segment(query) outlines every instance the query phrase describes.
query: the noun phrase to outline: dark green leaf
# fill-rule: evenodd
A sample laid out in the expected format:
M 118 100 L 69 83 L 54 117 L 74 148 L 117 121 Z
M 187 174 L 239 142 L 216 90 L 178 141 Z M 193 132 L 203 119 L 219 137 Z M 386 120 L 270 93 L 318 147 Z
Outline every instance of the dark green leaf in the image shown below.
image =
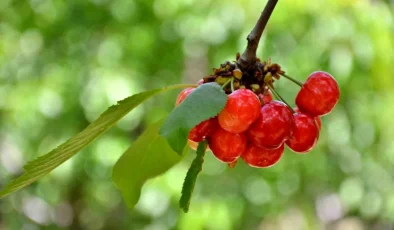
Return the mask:
M 47 174 L 64 162 L 70 158 L 79 151 L 86 146 L 111 127 L 120 119 L 145 100 L 159 93 L 172 89 L 189 87 L 191 85 L 176 85 L 168 87 L 147 91 L 131 96 L 119 102 L 115 105 L 110 107 L 96 120 L 84 130 L 50 152 L 25 165 L 24 168 L 27 171 L 22 175 L 5 186 L 0 192 L 0 198 L 1 198 L 30 184 Z
M 209 83 L 198 86 L 179 106 L 177 106 L 167 118 L 160 130 L 160 135 L 166 138 L 172 148 L 179 154 L 182 152 L 187 141 L 187 136 L 191 129 L 203 121 L 215 116 L 223 109 L 227 101 L 227 96 L 222 89 L 217 83 Z
M 202 171 L 202 166 L 204 161 L 204 157 L 207 146 L 207 145 L 206 141 L 204 141 L 199 143 L 196 154 L 197 154 L 190 167 L 185 178 L 184 183 L 182 189 L 182 194 L 179 202 L 180 206 L 184 211 L 186 213 L 188 212 L 192 195 L 194 189 L 198 174 Z
M 149 179 L 157 176 L 165 172 L 179 162 L 188 150 L 188 148 L 184 149 L 182 156 L 175 153 L 164 138 L 158 134 L 159 129 L 163 122 L 159 122 L 147 128 L 143 134 L 135 141 L 116 163 L 113 169 L 112 179 L 121 192 L 129 209 L 132 209 L 138 201 L 143 184 Z

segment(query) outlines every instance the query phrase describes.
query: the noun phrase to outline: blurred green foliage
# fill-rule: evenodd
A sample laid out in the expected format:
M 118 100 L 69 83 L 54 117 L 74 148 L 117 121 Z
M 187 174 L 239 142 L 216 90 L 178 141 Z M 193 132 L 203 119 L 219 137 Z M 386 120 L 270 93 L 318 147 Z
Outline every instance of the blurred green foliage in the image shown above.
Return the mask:
M 117 126 L 75 157 L 38 182 L 0 201 L 0 229 L 214 229 L 333 229 L 337 230 L 360 229 L 393 229 L 394 211 L 394 111 L 391 107 L 394 101 L 394 16 L 394 2 L 373 0 L 280 0 L 269 22 L 259 49 L 261 59 L 273 58 L 291 76 L 303 81 L 313 70 L 329 71 L 339 82 L 341 89 L 340 103 L 332 113 L 324 118 L 319 143 L 314 151 L 306 155 L 296 155 L 288 150 L 278 165 L 268 169 L 253 169 L 240 162 L 233 170 L 219 162 L 210 154 L 206 154 L 203 172 L 199 176 L 189 213 L 184 215 L 178 207 L 178 201 L 184 176 L 193 158 L 193 153 L 166 174 L 153 180 L 144 187 L 140 202 L 130 215 L 127 210 L 119 192 L 111 182 L 111 169 L 118 158 L 145 128 L 147 124 L 162 118 L 172 110 L 177 92 L 170 92 L 149 101 L 125 117 Z M 224 61 L 235 60 L 235 52 L 242 52 L 246 45 L 246 36 L 253 26 L 265 4 L 263 0 L 222 1 L 216 0 L 69 0 L 32 0 L 28 1 L 0 0 L 0 182 L 2 186 L 21 173 L 24 163 L 52 149 L 84 128 L 109 106 L 117 101 L 137 92 L 180 82 L 194 83 Z M 291 103 L 298 90 L 296 85 L 284 79 L 276 82 L 277 90 Z

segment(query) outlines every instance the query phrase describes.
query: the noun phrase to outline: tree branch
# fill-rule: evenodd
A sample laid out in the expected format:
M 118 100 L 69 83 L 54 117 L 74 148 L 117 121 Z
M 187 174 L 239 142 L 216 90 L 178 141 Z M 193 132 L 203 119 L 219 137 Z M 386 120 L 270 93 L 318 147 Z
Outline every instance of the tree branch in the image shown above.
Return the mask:
M 257 49 L 261 36 L 270 17 L 278 1 L 279 0 L 268 0 L 268 1 L 262 13 L 255 26 L 247 38 L 248 42 L 247 47 L 242 56 L 238 59 L 237 63 L 242 69 L 246 69 L 249 67 L 254 65 L 256 61 L 256 53 Z

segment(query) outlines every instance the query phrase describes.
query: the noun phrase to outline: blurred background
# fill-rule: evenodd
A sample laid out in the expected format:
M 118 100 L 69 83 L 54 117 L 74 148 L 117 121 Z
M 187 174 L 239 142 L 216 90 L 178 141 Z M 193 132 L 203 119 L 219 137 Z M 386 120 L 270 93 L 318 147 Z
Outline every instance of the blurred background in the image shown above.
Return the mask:
M 340 102 L 332 113 L 322 119 L 323 125 L 317 147 L 308 155 L 298 155 L 287 150 L 277 166 L 267 169 L 248 168 L 242 161 L 232 170 L 207 153 L 203 171 L 199 177 L 189 213 L 184 215 L 177 206 L 184 176 L 193 158 L 193 152 L 183 161 L 164 175 L 151 181 L 144 187 L 140 201 L 130 215 L 119 192 L 111 182 L 111 168 L 123 152 L 150 123 L 164 117 L 173 107 L 178 90 L 152 99 L 136 109 L 98 140 L 51 173 L 32 185 L 0 200 L 0 229 L 22 230 L 51 229 L 142 229 L 146 230 L 193 229 L 219 230 L 224 229 L 303 230 L 325 229 L 330 230 L 388 230 L 394 228 L 394 107 L 394 23 L 393 19 L 394 1 L 364 0 L 280 0 L 268 24 L 259 49 L 259 56 L 280 64 L 289 75 L 302 81 L 314 70 L 328 71 L 336 78 L 341 88 Z M 22 164 L 47 152 L 84 128 L 109 106 L 117 101 L 137 92 L 176 83 L 194 83 L 227 60 L 234 61 L 236 53 L 244 51 L 247 36 L 265 5 L 266 0 L 73 0 L 69 1 L 55 0 L 0 0 L 0 187 L 23 172 Z M 276 85 L 278 91 L 293 105 L 298 86 L 282 78 Z

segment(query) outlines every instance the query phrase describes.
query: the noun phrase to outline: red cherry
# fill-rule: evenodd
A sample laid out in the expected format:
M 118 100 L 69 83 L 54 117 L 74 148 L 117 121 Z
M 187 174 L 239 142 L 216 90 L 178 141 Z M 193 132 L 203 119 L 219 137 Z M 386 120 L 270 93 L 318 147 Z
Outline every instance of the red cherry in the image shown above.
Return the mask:
M 258 118 L 261 105 L 257 95 L 250 90 L 246 89 L 240 89 L 235 91 L 229 95 L 227 103 L 225 107 L 218 116 L 218 120 L 221 127 L 225 130 L 232 133 L 240 133 L 246 131 L 251 124 Z
M 278 162 L 282 156 L 284 151 L 284 144 L 282 144 L 279 148 L 275 149 L 271 149 L 261 148 L 253 144 L 248 146 L 247 150 L 241 156 L 244 161 L 250 166 L 260 168 L 264 168 L 272 166 Z
M 335 79 L 329 74 L 322 71 L 318 71 L 311 74 L 303 85 L 296 98 L 296 104 L 301 112 L 315 116 L 322 116 L 328 114 L 334 108 L 338 101 L 340 96 L 339 86 Z
M 262 107 L 261 109 L 259 118 L 251 125 L 247 133 L 249 141 L 254 144 L 260 147 L 270 149 L 279 147 L 285 141 L 291 136 L 294 124 L 294 121 L 292 112 L 288 106 L 282 102 L 274 100 L 267 104 Z
M 259 97 L 262 103 L 262 105 L 266 104 L 272 101 L 273 99 L 273 97 L 271 92 L 269 89 L 263 93 L 261 93 L 260 92 Z
M 314 117 L 315 120 L 318 128 L 320 132 L 321 126 L 321 122 L 322 124 L 321 119 L 321 118 L 317 116 L 318 117 Z M 299 107 L 295 107 L 294 110 L 296 113 L 301 113 L 299 109 L 297 108 Z
M 227 163 L 231 163 L 237 160 L 240 155 L 246 150 L 247 145 L 247 141 L 246 137 L 244 133 L 240 133 L 236 134 L 228 132 L 222 128 L 218 127 L 208 139 L 209 146 L 216 158 L 223 162 Z
M 189 139 L 195 142 L 200 142 L 202 141 L 214 131 L 218 126 L 217 116 L 213 118 L 211 118 L 202 122 L 196 126 L 189 132 L 188 139 Z
M 305 153 L 310 151 L 316 145 L 319 134 L 319 130 L 316 123 L 315 119 L 311 116 L 301 113 L 295 113 L 294 116 L 295 124 L 293 133 L 290 139 L 286 141 L 286 143 L 290 149 L 297 153 Z

